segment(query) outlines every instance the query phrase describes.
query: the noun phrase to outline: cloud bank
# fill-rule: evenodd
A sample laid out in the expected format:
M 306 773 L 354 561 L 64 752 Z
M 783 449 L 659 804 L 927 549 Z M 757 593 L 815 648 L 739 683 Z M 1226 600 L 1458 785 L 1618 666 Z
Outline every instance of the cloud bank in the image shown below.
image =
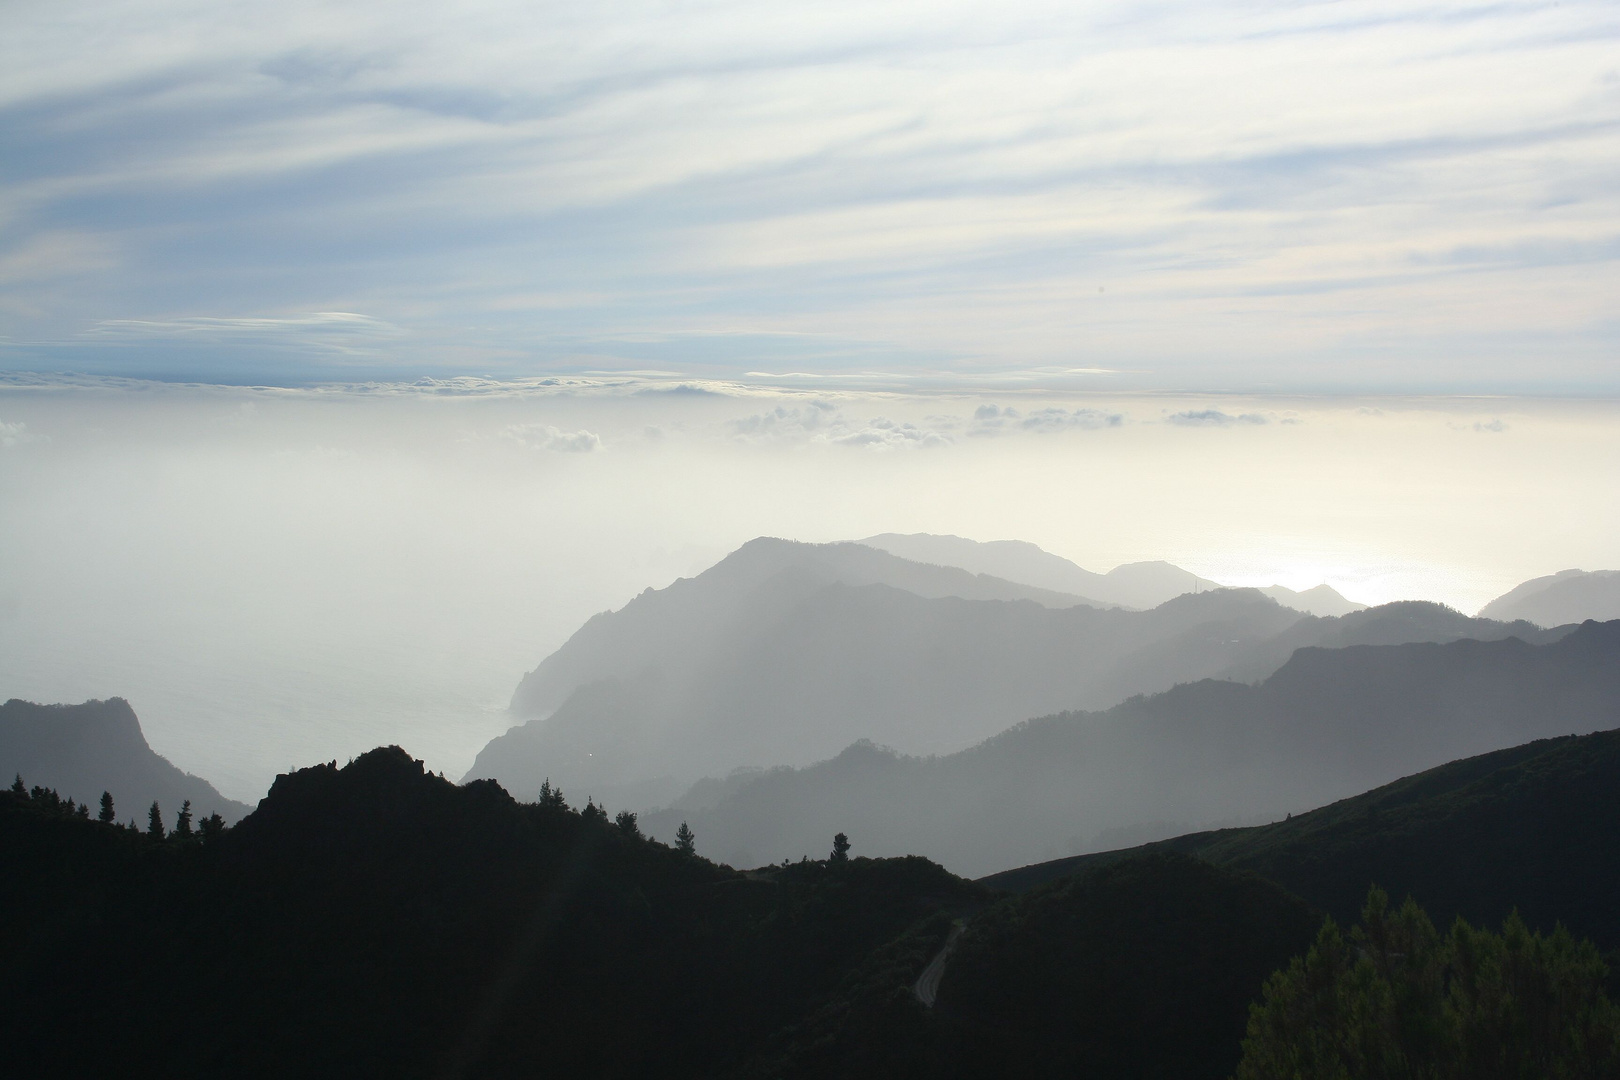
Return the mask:
M 472 5 L 157 0 L 143 5 L 16 0 L 0 18 L 0 366 L 235 382 L 549 373 L 651 368 L 716 377 L 769 369 L 855 382 L 870 371 L 1092 380 L 1108 390 L 1134 387 L 1618 391 L 1612 297 L 1620 291 L 1620 18 L 1601 0 L 1552 5 L 1454 0 L 1360 4 L 902 3 L 879 5 L 729 0 L 673 7 L 644 0 Z

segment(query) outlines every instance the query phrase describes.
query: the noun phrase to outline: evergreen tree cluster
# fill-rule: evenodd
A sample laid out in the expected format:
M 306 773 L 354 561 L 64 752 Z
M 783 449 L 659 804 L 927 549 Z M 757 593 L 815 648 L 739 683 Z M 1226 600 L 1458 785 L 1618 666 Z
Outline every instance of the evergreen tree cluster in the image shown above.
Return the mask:
M 197 839 L 208 841 L 219 838 L 229 827 L 222 816 L 213 812 L 194 826 L 190 800 L 185 800 L 171 831 L 164 827 L 160 805 L 154 800 L 149 809 L 146 836 L 155 841 L 173 840 L 182 842 Z M 90 806 L 59 795 L 57 791 L 39 786 L 28 788 L 19 773 L 3 796 L 11 806 L 60 817 L 91 820 Z M 115 801 L 109 792 L 104 791 L 100 798 L 98 811 L 94 820 L 101 825 L 109 826 L 133 833 L 139 833 L 133 821 L 124 826 L 117 826 Z
M 38 786 L 28 789 L 19 773 L 15 778 L 7 794 L 13 802 L 44 813 L 68 817 L 89 818 L 89 806 L 76 803 L 72 798 L 63 799 L 55 790 Z
M 1368 896 L 1360 923 L 1347 935 L 1329 918 L 1309 951 L 1267 980 L 1263 1002 L 1252 1009 L 1237 1080 L 1337 1080 L 1348 1077 L 1410 1077 L 1428 1080 L 1596 1080 L 1620 1076 L 1620 1011 L 1605 993 L 1606 965 L 1590 941 L 1577 942 L 1562 926 L 1546 936 L 1530 931 L 1514 913 L 1499 934 L 1458 921 L 1443 935 L 1412 899 L 1392 912 L 1386 893 L 1375 887 Z

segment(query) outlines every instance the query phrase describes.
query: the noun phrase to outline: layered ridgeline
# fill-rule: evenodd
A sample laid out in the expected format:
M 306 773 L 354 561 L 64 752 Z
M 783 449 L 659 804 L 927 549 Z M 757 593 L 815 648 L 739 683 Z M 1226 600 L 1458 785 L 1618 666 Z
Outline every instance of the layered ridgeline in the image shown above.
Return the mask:
M 150 804 L 156 800 L 169 818 L 189 800 L 198 819 L 216 813 L 230 822 L 241 818 L 251 808 L 221 795 L 208 781 L 184 772 L 150 749 L 135 713 L 125 699 L 113 698 L 74 705 L 40 705 L 13 698 L 0 707 L 0 775 L 21 777 L 26 785 L 54 789 L 62 797 L 97 809 L 103 791 L 112 795 L 118 820 L 145 822 Z
M 1499 620 L 1522 620 L 1549 627 L 1591 619 L 1600 621 L 1620 619 L 1620 571 L 1584 571 L 1572 569 L 1555 574 L 1526 581 L 1485 606 L 1480 613 L 1481 617 Z
M 856 544 L 813 545 L 763 539 L 749 543 L 703 574 L 639 596 L 621 610 L 597 615 L 523 681 L 511 703 L 515 715 L 533 718 L 484 747 L 468 777 L 494 777 L 514 791 L 533 793 L 547 777 L 572 792 L 638 808 L 666 805 L 693 782 L 749 766 L 802 766 L 828 757 L 864 738 L 912 754 L 947 753 L 965 748 L 1027 718 L 1063 710 L 1105 708 L 1133 696 L 1216 675 L 1255 680 L 1271 674 L 1300 646 L 1521 636 L 1542 641 L 1557 635 L 1532 626 L 1470 619 L 1432 603 L 1388 605 L 1334 619 L 1302 615 L 1251 589 L 1187 593 L 1146 612 L 1111 609 L 950 567 L 923 565 Z
M 1620 804 L 1620 736 L 1560 740 L 1371 795 L 1373 809 L 1353 804 L 1289 823 L 1298 829 L 1185 839 L 1185 848 L 1111 856 L 1010 896 L 961 880 L 923 859 L 825 858 L 741 873 L 641 837 L 634 821 L 571 808 L 554 796 L 523 805 L 489 781 L 453 786 L 394 748 L 280 777 L 254 813 L 226 832 L 163 840 L 63 813 L 55 801 L 0 791 L 0 954 L 0 1031 L 9 1070 L 20 1075 L 511 1077 L 538 1075 L 962 1080 L 990 1076 L 1170 1076 L 1213 1080 L 1233 1074 L 1248 1013 L 1267 976 L 1308 947 L 1321 911 L 1215 849 L 1244 847 L 1248 864 L 1313 889 L 1314 874 L 1391 876 L 1433 863 L 1433 878 L 1460 873 L 1454 895 L 1489 897 L 1481 912 L 1517 907 L 1544 928 L 1552 921 L 1611 928 Z M 1494 1013 L 1497 1034 L 1524 1030 L 1511 1003 Z M 1335 908 L 1348 885 L 1323 892 Z
M 1017 892 L 1147 853 L 1175 852 L 1275 881 L 1345 923 L 1352 921 L 1373 881 L 1397 898 L 1412 895 L 1442 927 L 1458 916 L 1477 924 L 1496 925 L 1516 910 L 1529 925 L 1550 931 L 1557 922 L 1611 950 L 1620 948 L 1620 798 L 1620 730 L 1585 735 L 1550 738 L 1446 764 L 1304 814 L 1268 825 L 1191 834 L 1132 849 L 1074 857 L 1002 872 L 983 879 L 984 884 Z
M 1612 728 L 1620 723 L 1620 622 L 1585 624 L 1552 644 L 1532 645 L 1518 639 L 1298 649 L 1282 668 L 1258 685 L 1209 679 L 1125 702 L 1105 712 L 1069 712 L 1026 722 L 967 750 L 942 757 L 909 757 L 865 743 L 811 767 L 746 774 L 695 787 L 670 809 L 642 819 L 653 835 L 670 836 L 683 819 L 695 829 L 703 852 L 742 864 L 810 853 L 828 831 L 845 830 L 875 853 L 916 852 L 970 875 L 1065 853 L 1101 850 L 1205 827 L 1276 819 L 1453 759 L 1556 734 Z
M 980 542 L 950 535 L 883 533 L 858 542 L 918 562 L 952 566 L 1013 581 L 1078 594 L 1136 609 L 1150 609 L 1185 593 L 1222 588 L 1220 584 L 1161 560 L 1124 564 L 1100 575 L 1026 541 L 1010 540 Z M 1301 592 L 1275 585 L 1259 590 L 1289 608 L 1321 616 L 1339 616 L 1363 609 L 1366 605 L 1351 602 L 1325 584 Z

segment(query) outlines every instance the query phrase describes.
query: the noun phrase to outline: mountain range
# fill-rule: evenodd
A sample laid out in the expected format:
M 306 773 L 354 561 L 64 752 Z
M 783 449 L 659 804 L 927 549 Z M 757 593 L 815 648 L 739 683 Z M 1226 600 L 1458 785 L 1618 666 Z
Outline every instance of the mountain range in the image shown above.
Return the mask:
M 873 853 L 918 852 L 970 876 L 1069 851 L 1101 850 L 1214 825 L 1274 820 L 1438 764 L 1556 734 L 1607 729 L 1620 724 L 1620 626 L 1620 622 L 1585 624 L 1552 643 L 1535 646 L 1517 638 L 1298 649 L 1280 669 L 1258 685 L 1207 679 L 1128 701 L 1102 712 L 1067 712 L 1022 723 L 972 748 L 942 757 L 907 756 L 864 742 L 812 767 L 746 773 L 695 788 L 667 810 L 642 816 L 649 834 L 667 838 L 683 820 L 696 830 L 701 851 L 741 865 L 799 856 L 830 831 L 845 831 Z
M 20 776 L 25 783 L 53 789 L 65 797 L 96 809 L 103 791 L 112 794 L 119 819 L 145 821 L 149 805 L 155 800 L 170 817 L 189 799 L 198 818 L 217 812 L 230 823 L 242 818 L 251 807 L 222 796 L 209 782 L 179 769 L 148 746 L 136 714 L 125 699 L 115 698 L 72 705 L 40 705 L 13 698 L 0 707 L 0 774 Z
M 1224 586 L 1167 562 L 1151 561 L 1122 564 L 1104 574 L 1095 573 L 1026 541 L 1008 540 L 981 542 L 950 535 L 882 533 L 857 542 L 913 561 L 962 568 L 972 572 L 1078 595 L 1139 610 L 1153 608 L 1184 593 L 1220 589 Z M 1298 592 L 1276 584 L 1259 590 L 1289 608 L 1321 616 L 1340 616 L 1364 608 L 1325 584 Z
M 1620 618 L 1620 571 L 1585 571 L 1572 569 L 1527 581 L 1486 605 L 1480 612 L 1481 617 L 1500 620 L 1524 620 L 1543 626 L 1553 626 L 1590 619 L 1604 621 Z
M 1250 588 L 1183 593 L 1145 612 L 1095 606 L 1063 594 L 949 567 L 918 563 L 858 544 L 811 545 L 760 537 L 698 576 L 641 594 L 620 610 L 597 615 L 522 680 L 511 702 L 515 718 L 527 721 L 487 744 L 466 777 L 496 779 L 517 792 L 536 792 L 545 779 L 617 806 L 665 806 L 701 778 L 725 779 L 736 768 L 811 765 L 864 738 L 915 756 L 959 751 L 1030 717 L 1068 710 L 1108 708 L 1130 697 L 1209 677 L 1257 680 L 1272 674 L 1300 647 L 1518 636 L 1530 641 L 1550 640 L 1565 631 L 1471 619 L 1439 605 L 1411 602 L 1327 617 L 1303 615 Z
M 1614 903 L 1620 877 L 1620 729 L 1542 739 L 1445 764 L 1273 824 L 1184 835 L 1136 848 L 1079 856 L 1005 871 L 982 878 L 983 885 L 1019 892 L 1146 853 L 1175 852 L 1275 881 L 1347 925 L 1354 920 L 1372 881 L 1395 897 L 1414 896 L 1442 926 L 1457 918 L 1494 926 L 1516 910 L 1529 924 L 1549 931 L 1558 922 L 1612 950 L 1620 947 L 1620 910 Z

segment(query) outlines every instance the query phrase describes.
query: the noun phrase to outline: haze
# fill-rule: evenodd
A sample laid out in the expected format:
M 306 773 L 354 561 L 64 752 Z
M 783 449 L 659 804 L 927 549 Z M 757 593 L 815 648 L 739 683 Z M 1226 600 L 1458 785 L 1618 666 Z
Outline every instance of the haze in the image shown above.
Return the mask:
M 8 695 L 49 702 L 127 696 L 158 750 L 251 805 L 277 771 L 397 741 L 457 777 L 484 743 L 513 723 L 503 710 L 519 678 L 592 615 L 703 569 L 754 535 L 827 542 L 895 531 L 1029 539 L 1092 570 L 1161 557 L 1228 585 L 1330 585 L 1363 604 L 1410 597 L 1439 600 L 1470 612 L 1524 579 L 1570 566 L 1612 565 L 1620 450 L 1616 410 L 1602 403 L 1273 399 L 791 393 L 729 384 L 705 390 L 644 380 L 580 380 L 572 387 L 482 385 L 283 390 L 57 381 L 10 382 L 0 394 L 0 491 L 7 527 L 0 535 L 0 677 Z

